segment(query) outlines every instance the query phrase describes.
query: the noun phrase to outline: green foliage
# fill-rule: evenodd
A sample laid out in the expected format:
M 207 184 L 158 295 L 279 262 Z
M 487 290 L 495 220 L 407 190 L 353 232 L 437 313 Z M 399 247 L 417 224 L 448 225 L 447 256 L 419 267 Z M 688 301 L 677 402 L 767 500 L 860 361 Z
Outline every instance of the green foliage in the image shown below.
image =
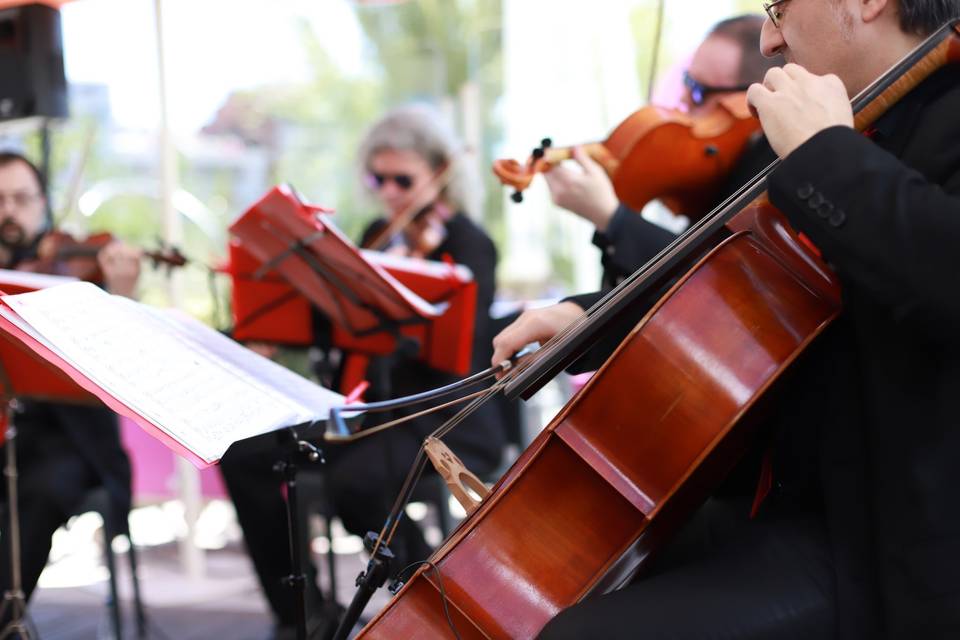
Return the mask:
M 471 85 L 478 102 L 476 106 L 482 125 L 481 138 L 473 151 L 478 157 L 484 192 L 496 196 L 486 198 L 481 216 L 484 224 L 499 244 L 504 240 L 503 210 L 500 185 L 489 170 L 493 160 L 493 145 L 502 137 L 501 126 L 495 115 L 495 107 L 503 93 L 502 22 L 502 6 L 500 0 L 417 0 L 396 5 L 368 8 L 358 7 L 358 17 L 371 46 L 383 93 L 383 108 L 416 100 L 452 105 L 461 127 L 465 128 L 462 116 L 464 87 Z

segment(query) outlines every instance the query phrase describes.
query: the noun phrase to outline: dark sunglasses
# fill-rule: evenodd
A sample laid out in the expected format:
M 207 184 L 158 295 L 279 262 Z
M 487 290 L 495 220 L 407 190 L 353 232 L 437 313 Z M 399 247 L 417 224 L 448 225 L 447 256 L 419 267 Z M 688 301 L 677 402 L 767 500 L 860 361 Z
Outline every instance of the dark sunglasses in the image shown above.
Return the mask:
M 725 93 L 746 91 L 750 85 L 743 85 L 728 87 L 722 87 L 706 85 L 699 82 L 690 75 L 689 71 L 684 71 L 683 80 L 685 86 L 690 92 L 692 103 L 697 106 L 703 105 L 710 94 L 717 93 Z
M 374 184 L 377 189 L 381 189 L 388 182 L 392 180 L 398 188 L 405 191 L 410 189 L 413 185 L 413 177 L 408 174 L 384 174 L 371 172 L 371 177 Z

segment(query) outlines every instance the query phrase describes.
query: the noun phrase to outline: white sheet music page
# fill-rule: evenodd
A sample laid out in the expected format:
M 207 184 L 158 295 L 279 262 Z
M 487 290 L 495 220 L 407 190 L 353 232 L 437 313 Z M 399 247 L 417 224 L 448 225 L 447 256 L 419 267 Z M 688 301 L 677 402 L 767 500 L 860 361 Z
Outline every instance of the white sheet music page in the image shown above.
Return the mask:
M 147 418 L 206 462 L 216 462 L 234 441 L 326 416 L 326 407 L 344 402 L 342 396 L 330 392 L 230 341 L 199 322 L 162 315 L 159 310 L 107 293 L 92 284 L 79 282 L 14 296 L 3 296 L 4 302 L 53 350 L 104 389 Z

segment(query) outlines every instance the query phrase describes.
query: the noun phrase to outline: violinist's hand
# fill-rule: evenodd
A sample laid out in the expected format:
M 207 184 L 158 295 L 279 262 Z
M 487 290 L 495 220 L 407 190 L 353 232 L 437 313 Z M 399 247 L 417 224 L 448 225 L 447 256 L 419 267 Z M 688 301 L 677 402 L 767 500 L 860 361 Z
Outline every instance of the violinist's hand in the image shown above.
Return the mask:
M 535 342 L 544 343 L 584 313 L 583 309 L 575 303 L 567 301 L 546 307 L 524 311 L 518 318 L 493 339 L 494 354 L 491 361 L 494 366 L 510 358 L 528 344 Z
M 797 64 L 790 63 L 781 68 L 773 68 L 768 71 L 762 84 L 752 84 L 747 91 L 748 102 L 758 114 L 765 134 L 772 147 L 780 158 L 786 158 L 792 151 L 823 130 L 838 125 L 852 127 L 854 123 L 852 108 L 845 86 L 836 75 L 816 76 Z
M 140 266 L 141 254 L 140 250 L 115 240 L 98 252 L 97 259 L 104 276 L 106 289 L 111 293 L 133 298 L 140 272 Z
M 551 194 L 551 198 L 556 205 L 569 210 L 589 221 L 601 232 L 605 231 L 618 206 L 619 202 L 610 179 L 601 165 L 594 160 L 580 147 L 575 147 L 573 151 L 574 160 L 579 164 L 581 170 L 577 171 L 561 164 L 543 174 Z

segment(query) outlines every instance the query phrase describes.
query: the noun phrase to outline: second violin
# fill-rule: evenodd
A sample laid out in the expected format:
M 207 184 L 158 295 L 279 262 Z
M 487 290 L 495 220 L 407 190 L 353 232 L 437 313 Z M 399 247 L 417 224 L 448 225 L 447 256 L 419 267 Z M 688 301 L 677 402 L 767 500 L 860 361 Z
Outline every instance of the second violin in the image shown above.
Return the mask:
M 744 92 L 725 97 L 703 115 L 693 117 L 678 110 L 649 105 L 633 113 L 616 127 L 605 141 L 582 145 L 584 150 L 601 165 L 610 177 L 618 198 L 632 209 L 639 211 L 651 200 L 659 199 L 676 214 L 696 220 L 709 210 L 716 192 L 760 126 L 759 121 L 751 115 Z M 547 138 L 533 152 L 524 164 L 508 159 L 494 161 L 493 170 L 502 183 L 515 188 L 514 201 L 522 202 L 522 191 L 527 188 L 536 174 L 548 171 L 564 160 L 572 158 L 573 147 L 554 147 Z

